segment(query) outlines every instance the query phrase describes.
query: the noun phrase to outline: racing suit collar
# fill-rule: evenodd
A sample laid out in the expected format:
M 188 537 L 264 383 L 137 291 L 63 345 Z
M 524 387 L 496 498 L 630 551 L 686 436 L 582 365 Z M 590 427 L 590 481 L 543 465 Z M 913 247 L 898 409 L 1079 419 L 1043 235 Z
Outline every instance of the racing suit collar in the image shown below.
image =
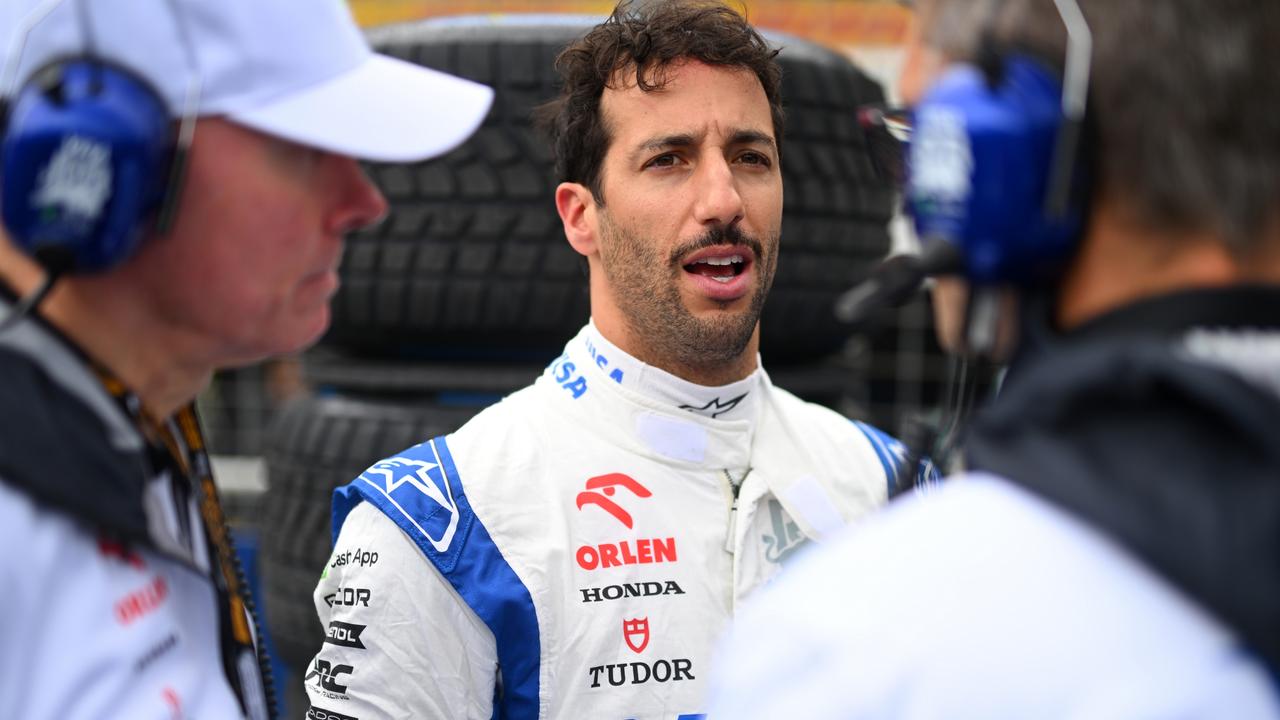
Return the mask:
M 761 395 L 763 370 L 758 355 L 756 369 L 744 379 L 721 386 L 705 386 L 696 384 L 634 358 L 605 338 L 591 320 L 577 338 L 593 359 L 596 370 L 622 386 L 663 404 L 691 413 L 718 420 L 755 420 Z
M 733 420 L 722 414 L 715 418 L 679 407 L 704 396 L 679 395 L 681 385 L 664 381 L 674 377 L 640 362 L 608 343 L 588 324 L 567 344 L 561 357 L 552 363 L 539 381 L 561 386 L 554 396 L 565 400 L 564 412 L 590 414 L 592 427 L 603 436 L 604 441 L 626 451 L 663 459 L 680 465 L 728 471 L 736 479 L 750 467 L 756 432 L 770 387 L 767 374 L 759 367 L 751 376 L 728 387 L 736 390 L 741 383 L 747 391 L 744 397 L 741 389 L 727 400 L 742 396 L 732 409 Z M 700 388 L 713 401 L 725 388 Z M 692 389 L 699 386 L 679 381 Z M 608 418 L 610 422 L 601 423 L 598 418 Z M 702 399 L 699 406 L 707 404 L 709 399 Z M 727 399 L 720 395 L 722 406 Z

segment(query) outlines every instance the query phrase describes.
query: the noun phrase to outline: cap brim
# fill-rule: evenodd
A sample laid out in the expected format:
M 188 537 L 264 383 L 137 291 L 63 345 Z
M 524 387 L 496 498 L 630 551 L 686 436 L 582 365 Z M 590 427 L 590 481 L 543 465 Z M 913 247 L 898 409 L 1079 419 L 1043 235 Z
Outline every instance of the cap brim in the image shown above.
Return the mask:
M 461 144 L 481 125 L 493 100 L 493 91 L 487 86 L 375 53 L 355 68 L 335 78 L 248 111 L 228 114 L 228 119 L 248 127 L 301 144 L 365 160 L 381 162 L 407 162 L 423 160 L 446 153 Z

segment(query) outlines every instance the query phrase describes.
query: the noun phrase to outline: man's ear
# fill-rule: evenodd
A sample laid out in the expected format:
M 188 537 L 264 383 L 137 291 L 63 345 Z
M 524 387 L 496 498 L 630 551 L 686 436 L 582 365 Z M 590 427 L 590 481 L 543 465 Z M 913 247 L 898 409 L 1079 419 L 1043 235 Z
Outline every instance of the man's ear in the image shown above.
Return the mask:
M 574 250 L 588 258 L 598 252 L 598 243 L 596 229 L 596 204 L 591 191 L 582 184 L 565 182 L 558 186 L 555 193 L 556 206 L 561 219 L 566 237 Z

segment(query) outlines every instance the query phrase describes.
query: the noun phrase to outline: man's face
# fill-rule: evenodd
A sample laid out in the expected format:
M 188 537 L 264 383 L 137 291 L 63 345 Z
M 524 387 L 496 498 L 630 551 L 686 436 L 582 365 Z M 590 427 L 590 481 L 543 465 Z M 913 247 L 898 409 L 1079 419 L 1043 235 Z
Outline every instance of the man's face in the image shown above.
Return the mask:
M 598 323 L 620 318 L 633 342 L 629 350 L 655 365 L 710 369 L 755 351 L 751 342 L 776 266 L 784 194 L 769 104 L 758 78 L 748 70 L 713 67 L 691 60 L 668 68 L 668 84 L 658 92 L 643 92 L 633 84 L 604 91 L 600 107 L 612 139 L 601 170 L 603 203 L 594 216 L 599 255 L 593 258 L 593 311 Z
M 192 344 L 205 349 L 214 365 L 241 364 L 269 355 L 296 351 L 315 341 L 329 325 L 329 299 L 335 291 L 344 234 L 379 218 L 387 206 L 355 161 L 273 138 L 222 120 L 208 119 L 199 122 L 188 163 L 186 183 L 174 225 L 166 236 L 152 237 L 128 269 L 146 289 L 166 323 L 189 334 Z

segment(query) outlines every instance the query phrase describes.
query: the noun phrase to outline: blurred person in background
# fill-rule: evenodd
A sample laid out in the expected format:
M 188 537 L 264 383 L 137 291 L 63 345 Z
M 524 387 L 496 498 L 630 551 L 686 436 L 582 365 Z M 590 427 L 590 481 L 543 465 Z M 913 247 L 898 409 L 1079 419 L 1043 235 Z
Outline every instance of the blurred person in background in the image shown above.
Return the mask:
M 772 386 L 757 354 L 760 313 L 778 261 L 782 207 L 782 115 L 776 54 L 737 12 L 713 1 L 625 4 L 559 56 L 563 93 L 541 111 L 553 141 L 560 180 L 555 199 L 568 241 L 589 265 L 592 320 L 534 384 L 482 413 L 455 433 L 427 441 L 376 464 L 334 496 L 335 550 L 314 597 L 327 636 L 311 671 L 337 674 L 339 688 L 308 683 L 312 703 L 342 716 L 483 718 L 702 717 L 711 645 L 741 599 L 772 576 L 796 548 L 870 512 L 885 501 L 901 448 L 888 437 Z
M 340 0 L 258 3 L 247 0 L 77 0 L 46 2 L 7 0 L 0 9 L 4 100 L 1 183 L 5 232 L 0 234 L 0 449 L 0 579 L 9 594 L 0 624 L 0 715 L 15 718 L 267 718 L 271 682 L 261 672 L 261 648 L 221 510 L 193 401 L 215 370 L 301 349 L 325 331 L 344 234 L 378 220 L 387 206 L 354 159 L 409 160 L 437 155 L 460 142 L 482 121 L 491 100 L 490 89 L 372 54 Z
M 1020 286 L 1024 313 L 1015 361 L 1000 396 L 974 420 L 966 438 L 967 472 L 928 495 L 905 499 L 797 563 L 744 611 L 722 651 L 713 684 L 712 718 L 829 718 L 1280 717 L 1280 180 L 1280 6 L 1266 0 L 1079 0 L 1079 4 L 1046 0 L 926 0 L 917 3 L 919 27 L 907 56 L 903 95 L 918 105 L 908 195 L 920 220 L 946 201 L 947 185 L 977 197 L 987 159 L 1004 156 L 1009 177 L 1017 176 L 1013 148 L 982 144 L 983 118 L 1000 118 L 1011 129 L 1063 114 L 1062 65 L 1068 55 L 1065 27 L 1092 29 L 1087 105 L 1075 175 L 1082 183 L 1080 222 L 1050 272 Z M 966 288 L 985 290 L 990 277 L 962 234 L 964 265 L 945 312 L 953 314 L 951 348 L 966 350 Z M 1011 235 L 1011 242 L 1046 237 L 1039 206 Z M 995 206 L 1016 219 L 1019 187 L 1008 186 Z M 945 152 L 964 173 L 952 176 L 931 152 Z M 1057 137 L 1040 144 L 1049 158 Z

